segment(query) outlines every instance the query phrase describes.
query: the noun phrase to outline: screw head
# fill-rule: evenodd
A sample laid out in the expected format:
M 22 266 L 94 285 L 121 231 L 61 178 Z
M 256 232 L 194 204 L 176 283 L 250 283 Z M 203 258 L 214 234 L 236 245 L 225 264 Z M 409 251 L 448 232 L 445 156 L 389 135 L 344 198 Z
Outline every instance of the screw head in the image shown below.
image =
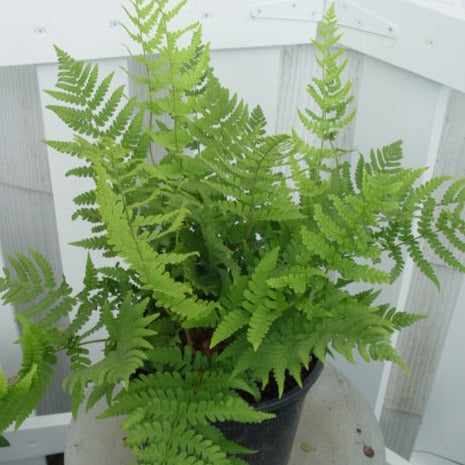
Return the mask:
M 47 31 L 45 27 L 39 26 L 41 27 L 37 27 L 34 32 L 35 32 L 36 35 L 41 36 L 45 36 L 47 33 Z

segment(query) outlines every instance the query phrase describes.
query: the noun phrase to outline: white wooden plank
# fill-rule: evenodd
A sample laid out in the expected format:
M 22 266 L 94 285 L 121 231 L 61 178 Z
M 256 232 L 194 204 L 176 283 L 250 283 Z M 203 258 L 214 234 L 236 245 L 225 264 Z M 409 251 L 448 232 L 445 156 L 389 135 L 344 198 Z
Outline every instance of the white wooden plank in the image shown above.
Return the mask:
M 10 447 L 4 448 L 0 448 L 0 462 L 11 460 L 22 460 L 60 453 L 65 450 L 65 445 L 66 435 L 71 419 L 71 413 L 69 413 L 31 417 L 25 421 L 19 431 L 15 433 L 10 429 L 4 434 L 10 443 Z
M 273 131 L 276 124 L 280 81 L 281 47 L 269 47 L 267 48 L 256 48 L 212 51 L 211 63 L 221 83 L 233 92 L 237 92 L 239 97 L 245 99 L 251 111 L 256 105 L 260 105 L 268 121 L 268 128 Z
M 465 340 L 463 336 L 463 330 L 465 326 L 465 314 L 464 310 L 465 296 L 465 286 L 463 282 L 460 291 L 441 355 L 421 426 L 415 443 L 414 450 L 430 451 L 436 454 L 447 457 L 458 462 L 465 462 L 465 443 L 462 438 L 465 430 L 465 416 L 457 412 L 465 412 L 465 400 L 463 394 L 465 390 L 465 373 L 463 369 L 463 355 L 465 351 Z
M 431 126 L 429 144 L 423 166 L 434 167 L 438 161 L 438 155 L 440 152 L 440 147 L 450 96 L 450 89 L 446 87 L 442 86 L 436 90 L 436 102 Z M 397 301 L 397 307 L 400 311 L 406 309 L 406 303 L 412 280 L 414 267 L 412 259 L 408 259 L 405 268 L 400 285 Z M 383 368 L 383 372 L 376 402 L 375 413 L 378 419 L 381 417 L 382 410 L 387 390 L 392 367 L 392 363 L 386 363 Z M 429 168 L 422 177 L 422 182 L 428 181 L 435 174 L 435 170 Z M 396 347 L 398 339 L 397 333 L 392 336 L 392 344 Z
M 439 456 L 435 454 L 428 451 L 414 451 L 410 459 L 412 465 L 462 465 L 463 462 L 452 461 L 445 457 Z
M 35 66 L 18 66 L 20 67 L 0 68 L 0 83 L 1 95 L 0 122 L 0 182 L 13 185 L 45 192 L 51 192 L 46 149 L 43 143 L 42 115 Z
M 405 165 L 417 167 L 424 166 L 428 163 L 426 158 L 430 145 L 430 140 L 424 134 L 432 134 L 441 86 L 398 68 L 393 67 L 381 61 L 365 56 L 363 62 L 363 70 L 357 104 L 357 113 L 355 123 L 354 147 L 367 156 L 370 149 L 391 143 L 400 138 L 404 140 Z M 387 364 L 371 364 L 368 369 L 362 362 L 350 369 L 362 380 L 369 398 L 379 418 L 388 378 Z M 378 300 L 402 307 L 402 302 L 398 300 L 402 282 L 400 279 L 395 285 L 386 287 Z M 370 373 L 369 380 L 363 377 L 363 368 Z M 408 291 L 408 279 L 404 285 L 404 292 Z M 409 276 L 410 270 L 408 266 L 404 276 Z
M 441 86 L 429 80 L 420 78 L 414 74 L 392 66 L 379 60 L 365 56 L 363 73 L 355 125 L 355 145 L 362 153 L 367 154 L 371 148 L 391 143 L 399 139 L 403 139 L 404 157 L 406 165 L 415 167 L 426 166 L 426 157 L 430 144 L 430 137 L 436 112 Z
M 399 337 L 397 347 L 409 368 L 412 375 L 408 378 L 398 366 L 393 366 L 391 371 L 381 418 L 381 422 L 387 446 L 404 456 L 409 456 L 414 445 L 416 436 L 421 423 L 421 417 L 424 413 L 438 363 L 443 343 L 446 336 L 451 316 L 462 280 L 462 276 L 457 271 L 432 264 L 434 270 L 443 284 L 441 293 L 415 268 L 405 305 L 409 311 L 428 315 L 427 319 L 404 331 Z M 405 420 L 406 415 L 412 415 L 409 421 Z
M 22 460 L 6 461 L 7 462 L 2 461 L 0 465 L 47 465 L 45 457 L 34 457 L 36 458 L 31 458 Z
M 383 408 L 380 424 L 385 440 L 386 446 L 398 454 L 403 457 L 409 457 L 411 453 L 422 419 L 421 415 L 396 410 L 392 410 L 388 408 Z
M 344 44 L 361 52 L 418 74 L 455 89 L 465 91 L 465 61 L 458 58 L 462 56 L 465 43 L 465 10 L 461 8 L 443 5 L 422 0 L 357 0 L 357 4 L 374 12 L 394 24 L 399 31 L 397 37 L 392 39 L 374 34 L 367 34 L 361 30 L 345 29 L 343 40 Z M 341 0 L 337 0 L 336 5 L 346 3 Z
M 412 417 L 412 427 L 416 424 L 413 432 L 408 429 L 404 416 L 408 414 L 421 418 L 425 410 L 444 342 L 447 336 L 450 319 L 458 302 L 458 294 L 463 281 L 461 273 L 446 266 L 438 265 L 435 260 L 430 260 L 442 286 L 440 295 L 434 288 L 417 270 L 413 271 L 411 284 L 408 290 L 405 306 L 409 310 L 427 314 L 429 318 L 399 336 L 398 347 L 413 375 L 408 379 L 396 367 L 392 370 L 381 419 L 384 429 L 387 445 L 403 455 L 410 455 L 416 436 L 421 424 Z M 430 161 L 434 168 L 431 174 L 440 175 L 445 173 L 463 176 L 463 139 L 464 131 L 463 106 L 465 102 L 461 93 L 453 92 L 448 97 L 449 91 L 442 89 L 437 105 L 435 127 L 430 136 L 430 144 L 436 145 L 437 156 L 436 162 Z M 440 143 L 436 143 L 440 132 Z M 449 105 L 443 105 L 445 100 Z
M 412 463 L 406 460 L 395 453 L 391 450 L 387 448 L 386 449 L 386 457 L 387 465 L 412 465 Z
M 9 305 L 2 305 L 0 308 L 0 365 L 7 378 L 8 377 L 14 376 L 17 372 L 21 364 L 21 358 L 22 356 L 20 346 L 13 343 L 19 336 L 18 330 L 14 318 L 14 309 Z M 4 266 L 2 254 L 1 240 L 0 243 L 0 271 Z
M 79 2 L 64 2 L 60 0 L 22 0 L 8 3 L 8 13 L 0 16 L 0 42 L 10 46 L 0 48 L 0 66 L 8 66 L 29 63 L 46 63 L 55 61 L 53 44 L 57 44 L 79 58 L 93 59 L 117 57 L 128 55 L 123 43 L 128 43 L 127 36 L 117 24 L 121 21 L 126 21 L 120 3 L 112 0 L 83 0 Z M 252 0 L 198 0 L 191 1 L 177 21 L 183 24 L 199 20 L 204 22 L 206 39 L 212 41 L 212 48 L 232 48 L 256 46 L 268 46 L 308 42 L 315 34 L 316 22 L 270 20 L 256 21 L 251 14 L 252 6 L 257 3 Z M 322 14 L 324 0 L 312 0 L 313 7 L 317 12 L 316 17 Z
M 366 32 L 361 21 L 359 30 L 346 27 L 344 43 L 350 47 L 459 90 L 465 90 L 465 62 L 458 59 L 465 43 L 465 13 L 463 8 L 430 2 L 410 0 L 358 0 L 355 4 L 395 25 L 399 32 L 394 39 Z M 0 40 L 11 45 L 0 50 L 0 66 L 51 62 L 55 60 L 52 44 L 59 44 L 76 56 L 91 59 L 124 56 L 126 51 L 122 44 L 128 42 L 117 23 L 125 19 L 119 4 L 110 0 L 101 0 L 97 3 L 86 0 L 75 4 L 53 0 L 24 0 L 9 3 L 8 13 L 0 18 Z M 298 21 L 290 19 L 256 19 L 250 14 L 254 8 L 264 3 L 250 0 L 198 0 L 192 2 L 179 19 L 182 23 L 199 19 L 204 23 L 206 40 L 211 40 L 213 48 L 235 48 L 307 43 L 315 34 L 316 23 L 312 21 Z M 309 0 L 309 10 L 315 12 L 315 20 L 322 15 L 323 0 Z M 348 2 L 340 0 L 335 4 L 342 9 Z
M 46 257 L 51 264 L 57 277 L 61 276 L 61 266 L 59 254 L 57 247 L 57 234 L 55 226 L 55 215 L 53 209 L 53 201 L 49 193 L 25 189 L 0 183 L 0 238 L 4 251 L 12 254 L 17 251 L 27 254 L 28 249 L 32 248 Z M 69 409 L 69 398 L 62 390 L 62 381 L 68 372 L 69 364 L 64 353 L 59 353 L 58 358 L 58 363 L 55 376 L 51 386 L 38 409 L 42 413 L 53 413 L 59 411 L 65 411 Z M 5 350 L 20 350 L 19 345 L 11 345 Z M 59 324 L 66 326 L 66 317 Z M 0 319 L 0 324 L 4 323 Z M 4 356 L 0 354 L 2 360 Z

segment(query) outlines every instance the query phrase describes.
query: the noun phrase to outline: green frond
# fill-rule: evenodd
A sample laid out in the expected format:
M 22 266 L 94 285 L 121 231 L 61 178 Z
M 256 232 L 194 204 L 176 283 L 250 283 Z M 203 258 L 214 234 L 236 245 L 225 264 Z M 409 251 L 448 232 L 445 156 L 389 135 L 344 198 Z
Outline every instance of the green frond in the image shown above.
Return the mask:
M 0 368 L 0 408 L 2 412 L 0 419 L 0 431 L 4 431 L 14 421 L 16 430 L 30 414 L 42 398 L 51 380 L 53 373 L 53 368 L 56 363 L 56 357 L 55 348 L 52 344 L 50 336 L 47 331 L 41 329 L 30 323 L 24 315 L 18 314 L 17 319 L 22 328 L 22 335 L 19 340 L 23 351 L 22 365 L 17 375 L 11 383 L 6 382 Z
M 81 398 L 89 383 L 93 383 L 97 387 L 104 385 L 114 386 L 121 381 L 127 386 L 130 378 L 143 364 L 147 356 L 145 352 L 153 347 L 146 339 L 155 334 L 147 327 L 158 317 L 157 313 L 149 316 L 144 316 L 147 300 L 140 302 L 135 301 L 134 297 L 129 293 L 121 305 L 116 309 L 117 313 L 115 317 L 109 303 L 104 306 L 102 317 L 104 325 L 108 333 L 108 340 L 104 359 L 91 366 L 76 367 L 64 383 L 69 386 L 70 392 L 78 398 Z
M 45 258 L 37 252 L 30 250 L 33 260 L 23 255 L 18 253 L 13 257 L 9 257 L 9 262 L 18 277 L 13 277 L 11 273 L 7 272 L 0 282 L 0 292 L 2 300 L 5 304 L 24 305 L 22 316 L 28 318 L 34 317 L 37 324 L 44 328 L 52 326 L 68 313 L 73 308 L 75 301 L 71 294 L 72 290 L 64 280 L 57 285 L 52 268 Z
M 323 141 L 333 141 L 340 129 L 347 125 L 355 117 L 355 110 L 349 109 L 353 99 L 351 93 L 351 82 L 342 82 L 342 73 L 347 64 L 345 60 L 338 64 L 339 59 L 344 49 L 333 51 L 333 49 L 343 34 L 339 34 L 335 12 L 328 10 L 318 28 L 320 38 L 312 41 L 316 51 L 316 61 L 321 71 L 321 78 L 313 76 L 312 81 L 308 86 L 307 90 L 319 112 L 310 108 L 298 112 L 300 120 L 307 129 L 315 134 Z
M 189 464 L 192 456 L 201 463 L 219 463 L 230 464 L 229 454 L 249 452 L 247 450 L 226 440 L 212 423 L 227 421 L 259 422 L 272 417 L 272 415 L 256 411 L 229 387 L 230 374 L 212 366 L 208 359 L 200 357 L 196 362 L 186 360 L 186 364 L 180 372 L 160 372 L 140 377 L 132 382 L 128 389 L 119 393 L 110 407 L 102 416 L 127 415 L 122 427 L 127 433 L 127 444 L 137 456 L 144 460 L 160 460 L 160 451 L 163 456 Z M 198 363 L 204 368 L 198 371 L 194 367 Z M 188 412 L 187 418 L 183 412 Z

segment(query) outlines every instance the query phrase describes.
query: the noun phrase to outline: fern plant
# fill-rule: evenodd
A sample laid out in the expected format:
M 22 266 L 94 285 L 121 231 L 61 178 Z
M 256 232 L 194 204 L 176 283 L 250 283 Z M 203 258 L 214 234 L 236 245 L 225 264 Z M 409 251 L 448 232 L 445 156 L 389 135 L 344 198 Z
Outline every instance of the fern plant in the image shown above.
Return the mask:
M 125 414 L 126 443 L 139 463 L 156 465 L 193 464 L 238 465 L 249 450 L 224 438 L 217 424 L 225 421 L 260 422 L 273 416 L 254 409 L 243 393 L 259 401 L 266 386 L 275 381 L 279 398 L 283 395 L 286 377 L 302 387 L 302 372 L 315 358 L 323 362 L 336 351 L 352 362 L 355 349 L 367 360 L 390 360 L 405 366 L 390 341 L 392 334 L 422 318 L 377 302 L 381 286 L 392 284 L 402 273 L 407 255 L 438 288 L 439 282 L 425 255 L 425 244 L 448 265 L 465 271 L 456 254 L 465 251 L 465 181 L 440 177 L 421 184 L 423 170 L 402 167 L 402 145 L 399 141 L 360 157 L 355 164 L 347 159 L 353 149 L 337 146 L 337 135 L 354 117 L 350 82 L 343 81 L 344 49 L 335 47 L 340 36 L 333 6 L 329 8 L 319 28 L 320 39 L 314 42 L 320 74 L 307 86 L 315 107 L 298 112 L 302 123 L 318 140 L 311 146 L 296 134 L 268 134 L 262 109 L 249 110 L 246 103 L 222 87 L 209 63 L 209 47 L 202 42 L 199 23 L 174 31 L 170 25 L 187 0 L 172 6 L 165 0 L 131 0 L 126 31 L 141 50 L 133 56 L 146 70 L 141 76 L 129 76 L 147 88 L 146 100 L 126 99 L 123 86 L 111 91 L 112 74 L 101 79 L 97 66 L 77 61 L 57 47 L 59 73 L 55 89 L 47 91 L 57 102 L 47 107 L 76 132 L 72 141 L 46 141 L 55 150 L 79 158 L 82 164 L 67 175 L 92 178 L 95 188 L 76 197 L 74 217 L 90 222 L 92 235 L 74 244 L 89 250 L 82 290 L 72 291 L 64 279 L 58 283 L 45 259 L 35 252 L 13 256 L 0 281 L 2 302 L 27 308 L 16 317 L 22 328 L 23 363 L 16 378 L 7 380 L 0 368 L 0 432 L 14 422 L 17 428 L 41 398 L 51 377 L 58 350 L 68 353 L 72 370 L 64 385 L 72 393 L 74 415 L 83 401 L 89 408 L 105 396 L 109 406 L 103 417 Z M 102 360 L 93 364 L 86 348 L 101 327 L 108 333 Z M 90 256 L 98 250 L 113 260 L 111 266 L 96 268 Z M 73 308 L 75 315 L 66 329 L 56 326 Z M 352 292 L 350 283 L 366 283 L 364 292 Z M 160 163 L 154 163 L 154 146 L 165 153 Z M 122 383 L 125 388 L 114 396 L 115 387 Z

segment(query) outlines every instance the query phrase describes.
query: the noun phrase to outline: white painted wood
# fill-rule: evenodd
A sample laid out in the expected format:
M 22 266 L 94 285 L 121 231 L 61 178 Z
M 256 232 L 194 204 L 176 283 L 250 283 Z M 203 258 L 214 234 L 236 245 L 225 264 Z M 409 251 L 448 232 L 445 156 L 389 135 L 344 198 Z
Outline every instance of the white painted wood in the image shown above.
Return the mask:
M 410 460 L 412 465 L 462 465 L 463 462 L 452 461 L 446 458 L 442 457 L 426 452 L 414 452 Z
M 2 305 L 0 308 L 0 365 L 4 373 L 7 378 L 15 375 L 17 372 L 21 364 L 21 358 L 22 356 L 20 346 L 14 343 L 19 336 L 18 329 L 15 322 L 13 308 L 9 305 Z M 1 239 L 0 237 L 0 274 L 4 264 L 2 254 Z
M 4 448 L 0 448 L 0 464 L 4 461 L 23 460 L 64 452 L 65 446 L 65 441 L 67 432 L 71 419 L 71 413 L 64 413 L 60 414 L 39 416 L 32 416 L 25 421 L 18 432 L 14 433 L 11 428 L 4 434 L 10 443 L 10 447 Z
M 433 168 L 438 161 L 438 157 L 450 96 L 450 89 L 444 86 L 437 91 L 437 98 L 430 133 L 429 145 L 424 165 L 430 167 L 422 177 L 422 182 L 426 182 L 433 177 Z M 397 301 L 397 308 L 403 311 L 407 310 L 406 305 L 408 295 L 412 282 L 414 267 L 413 261 L 408 258 L 402 278 Z M 383 369 L 382 377 L 379 387 L 375 408 L 375 413 L 378 419 L 380 419 L 387 390 L 392 367 L 392 363 L 385 363 Z M 397 347 L 398 337 L 398 333 L 395 333 L 392 338 L 393 345 Z
M 272 1 L 255 3 L 251 8 L 251 17 L 257 19 L 287 20 L 298 21 L 306 21 L 313 22 L 319 20 L 322 16 L 324 12 L 324 6 L 323 2 L 314 2 L 310 5 L 307 0 L 286 0 L 276 1 Z
M 390 449 L 386 448 L 386 465 L 412 465 L 412 463 L 408 461 L 396 454 L 392 451 Z
M 451 7 L 421 0 L 357 0 L 358 5 L 371 10 L 395 25 L 398 31 L 396 39 L 390 39 L 352 29 L 346 29 L 342 41 L 349 47 L 388 63 L 405 69 L 457 90 L 465 91 L 465 61 L 458 58 L 462 55 L 465 44 L 465 10 L 455 7 Z
M 43 457 L 34 457 L 36 458 L 24 459 L 25 460 L 3 461 L 2 460 L 1 465 L 47 465 L 46 463 L 46 459 Z
M 464 309 L 465 295 L 465 285 L 463 282 L 460 291 L 441 355 L 431 392 L 428 400 L 421 427 L 413 451 L 429 451 L 455 461 L 465 463 L 465 444 L 463 440 L 463 433 L 465 429 L 465 402 L 464 398 L 465 386 L 465 373 L 463 369 L 463 355 L 465 351 L 465 340 L 463 336 L 463 330 L 465 326 L 465 313 Z
M 427 319 L 404 331 L 399 338 L 398 347 L 407 363 L 412 374 L 408 378 L 397 365 L 392 370 L 384 407 L 420 415 L 423 413 L 429 394 L 434 375 L 438 365 L 441 348 L 448 328 L 451 315 L 456 304 L 458 294 L 462 281 L 462 276 L 454 270 L 436 265 L 432 265 L 443 285 L 440 294 L 433 284 L 416 269 L 412 276 L 412 280 L 405 306 L 410 311 L 427 315 Z
M 409 456 L 415 442 L 413 431 L 421 431 L 420 420 L 425 410 L 436 371 L 438 367 L 440 354 L 447 336 L 450 319 L 458 302 L 464 303 L 458 296 L 463 280 L 461 273 L 441 264 L 435 258 L 430 260 L 442 284 L 442 290 L 440 295 L 418 271 L 414 271 L 406 305 L 407 309 L 429 315 L 428 319 L 405 332 L 400 336 L 398 346 L 412 373 L 412 377 L 408 379 L 396 368 L 392 371 L 381 421 L 388 446 L 405 456 Z M 438 101 L 437 120 L 442 112 L 444 116 L 442 124 L 438 122 L 431 136 L 434 145 L 435 132 L 441 132 L 440 142 L 436 144 L 438 155 L 432 171 L 434 175 L 451 174 L 463 177 L 465 168 L 463 163 L 465 124 L 463 113 L 465 102 L 464 94 L 454 91 L 447 100 L 448 90 L 442 90 L 442 98 L 449 101 L 446 107 Z M 461 408 L 457 403 L 456 408 Z
M 47 193 L 51 191 L 46 151 L 45 146 L 40 142 L 43 138 L 42 119 L 42 114 L 35 70 L 33 66 L 21 66 L 17 67 L 0 68 L 1 107 L 0 112 L 0 183 Z
M 465 89 L 465 63 L 458 58 L 465 43 L 465 13 L 463 8 L 430 2 L 409 0 L 358 0 L 354 5 L 355 12 L 344 37 L 344 43 L 350 47 L 399 67 L 404 68 L 459 90 Z M 8 13 L 0 17 L 0 40 L 11 45 L 0 50 L 0 67 L 28 63 L 42 63 L 55 61 L 52 44 L 56 43 L 77 57 L 91 59 L 125 56 L 127 52 L 122 44 L 128 42 L 117 23 L 125 20 L 119 3 L 108 0 L 101 0 L 97 3 L 85 0 L 76 4 L 70 4 L 56 0 L 24 0 L 9 3 Z M 198 0 L 192 2 L 179 19 L 180 24 L 195 20 L 203 21 L 206 39 L 211 41 L 213 48 L 238 48 L 307 43 L 310 38 L 315 36 L 316 21 L 285 19 L 254 18 L 252 13 L 263 3 L 250 0 Z M 375 18 L 379 17 L 394 30 L 398 31 L 396 38 L 388 38 L 364 31 L 364 14 L 357 15 L 356 7 L 361 12 L 366 10 Z M 308 0 L 308 9 L 310 17 L 320 18 L 324 0 Z M 343 11 L 347 1 L 339 0 L 336 4 Z M 306 12 L 302 18 L 310 19 Z
M 261 107 L 268 121 L 269 130 L 273 131 L 276 125 L 277 111 L 277 102 L 280 86 L 281 47 L 269 47 L 267 48 L 255 48 L 212 51 L 211 63 L 222 84 L 247 102 L 251 111 L 257 104 Z M 312 66 L 308 62 L 306 66 Z
M 342 26 L 349 29 L 354 29 L 361 32 L 372 34 L 383 37 L 392 38 L 397 38 L 399 31 L 397 25 L 389 21 L 384 17 L 374 12 L 371 7 L 365 8 L 359 5 L 358 3 L 351 0 L 342 0 L 334 3 L 339 23 Z
M 118 25 L 119 21 L 126 21 L 120 2 L 109 0 L 70 2 L 64 2 L 60 0 L 23 0 L 9 3 L 7 13 L 0 16 L 0 42 L 10 44 L 0 50 L 0 66 L 8 66 L 29 63 L 46 63 L 55 61 L 53 44 L 57 44 L 78 58 L 95 59 L 118 57 L 127 55 L 124 43 L 129 43 L 127 38 Z M 184 24 L 199 20 L 203 22 L 206 39 L 212 41 L 212 48 L 228 48 L 268 46 L 308 42 L 309 38 L 315 35 L 316 23 L 280 21 L 255 21 L 251 14 L 251 9 L 255 2 L 251 0 L 194 0 L 189 5 L 176 22 Z M 322 11 L 323 0 L 311 0 Z
M 426 155 L 429 151 L 431 134 L 441 88 L 439 84 L 426 79 L 421 79 L 414 74 L 392 66 L 382 61 L 369 57 L 365 57 L 360 93 L 355 124 L 355 145 L 362 153 L 367 154 L 371 148 L 388 144 L 399 139 L 403 139 L 404 161 L 407 166 L 419 167 L 426 165 Z
M 404 142 L 405 165 L 418 167 L 427 165 L 426 157 L 430 146 L 430 141 L 426 134 L 431 135 L 435 119 L 441 86 L 428 80 L 424 80 L 411 73 L 365 55 L 363 62 L 363 69 L 360 79 L 360 89 L 357 101 L 357 113 L 355 121 L 354 147 L 365 155 L 369 154 L 371 148 L 380 147 L 401 138 Z M 381 363 L 366 363 L 357 359 L 357 366 L 344 368 L 340 366 L 352 380 L 359 380 L 364 393 L 380 416 L 388 374 L 383 374 L 386 365 Z M 408 277 L 411 269 L 407 268 L 404 279 L 384 289 L 378 301 L 401 305 L 399 294 L 402 284 L 406 293 L 408 289 Z

